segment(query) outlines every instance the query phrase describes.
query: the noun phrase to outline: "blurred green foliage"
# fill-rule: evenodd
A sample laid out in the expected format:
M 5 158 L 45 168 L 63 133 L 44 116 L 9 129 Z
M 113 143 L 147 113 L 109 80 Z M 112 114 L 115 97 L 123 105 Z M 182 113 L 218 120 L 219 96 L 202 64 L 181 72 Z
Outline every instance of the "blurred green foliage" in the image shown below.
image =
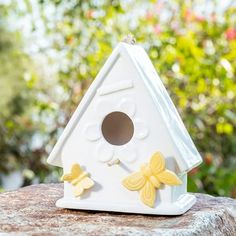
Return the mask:
M 5 105 L 9 108 L 1 121 L 0 132 L 2 137 L 0 147 L 1 159 L 0 170 L 8 171 L 19 168 L 23 171 L 26 184 L 32 182 L 36 177 L 41 181 L 51 181 L 56 176 L 57 170 L 49 168 L 45 163 L 45 158 L 63 129 L 90 84 L 117 43 L 128 33 L 132 33 L 139 44 L 145 48 L 162 79 L 182 117 L 184 122 L 205 162 L 189 174 L 189 191 L 205 192 L 216 195 L 224 195 L 236 197 L 236 50 L 236 8 L 230 5 L 225 9 L 217 10 L 217 5 L 212 4 L 210 13 L 199 13 L 196 8 L 198 1 L 183 1 L 179 0 L 167 1 L 128 1 L 108 0 L 96 1 L 42 0 L 38 2 L 37 7 L 30 0 L 21 2 L 25 7 L 16 8 L 16 1 L 6 7 L 19 18 L 38 15 L 26 23 L 30 25 L 32 34 L 39 31 L 43 31 L 43 37 L 47 39 L 47 44 L 42 46 L 38 40 L 32 43 L 38 43 L 37 55 L 44 55 L 47 66 L 54 68 L 53 78 L 44 78 L 37 74 L 40 68 L 33 68 L 32 54 L 17 53 L 19 41 L 1 29 L 0 48 L 0 83 L 5 83 L 5 88 L 13 91 L 6 101 L 0 103 L 1 111 L 5 110 Z M 33 144 L 38 139 L 43 140 L 36 148 Z M 5 40 L 1 35 L 9 35 Z

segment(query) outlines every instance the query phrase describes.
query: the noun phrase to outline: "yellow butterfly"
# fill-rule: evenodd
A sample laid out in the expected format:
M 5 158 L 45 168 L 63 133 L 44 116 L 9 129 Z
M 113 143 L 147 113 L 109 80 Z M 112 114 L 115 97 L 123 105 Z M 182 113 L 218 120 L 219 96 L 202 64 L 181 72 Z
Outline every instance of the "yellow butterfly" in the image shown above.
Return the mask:
M 156 187 L 157 189 L 163 184 L 172 185 L 178 185 L 182 184 L 182 182 L 175 173 L 169 170 L 165 169 L 165 159 L 161 153 L 157 151 L 151 158 L 150 162 L 147 164 L 143 164 L 139 172 L 135 172 L 130 175 L 124 179 L 122 183 L 128 190 L 135 191 L 140 191 L 140 198 L 142 202 L 150 207 L 154 207 L 156 196 Z
M 62 176 L 62 180 L 71 183 L 74 187 L 75 185 L 74 194 L 77 198 L 78 197 L 82 195 L 86 189 L 88 189 L 94 186 L 94 181 L 90 178 L 88 177 L 88 173 L 82 170 L 82 169 L 79 164 L 73 164 L 71 169 L 71 173 L 67 174 L 65 174 Z

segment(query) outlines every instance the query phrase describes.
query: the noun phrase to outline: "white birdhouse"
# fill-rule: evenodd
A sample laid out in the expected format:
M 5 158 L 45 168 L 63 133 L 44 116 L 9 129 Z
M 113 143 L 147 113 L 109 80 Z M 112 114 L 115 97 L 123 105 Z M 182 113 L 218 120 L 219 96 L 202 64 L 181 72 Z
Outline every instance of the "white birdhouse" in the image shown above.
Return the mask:
M 64 171 L 64 197 L 58 200 L 56 206 L 63 208 L 126 212 L 162 215 L 179 215 L 187 211 L 196 201 L 195 197 L 187 192 L 187 172 L 200 164 L 202 160 L 177 111 L 148 56 L 142 47 L 121 42 L 118 44 L 91 85 L 52 151 L 47 162 L 52 165 L 62 167 Z

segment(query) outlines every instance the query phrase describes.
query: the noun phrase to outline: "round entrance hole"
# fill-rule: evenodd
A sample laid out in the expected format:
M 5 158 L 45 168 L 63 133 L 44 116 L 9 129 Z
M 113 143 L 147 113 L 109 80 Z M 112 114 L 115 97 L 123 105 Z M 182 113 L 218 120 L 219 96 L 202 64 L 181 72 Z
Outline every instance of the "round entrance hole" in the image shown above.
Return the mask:
M 129 142 L 133 136 L 134 130 L 134 126 L 132 121 L 129 117 L 129 116 L 122 112 L 112 112 L 105 117 L 102 123 L 102 133 L 107 142 L 114 145 L 123 145 Z

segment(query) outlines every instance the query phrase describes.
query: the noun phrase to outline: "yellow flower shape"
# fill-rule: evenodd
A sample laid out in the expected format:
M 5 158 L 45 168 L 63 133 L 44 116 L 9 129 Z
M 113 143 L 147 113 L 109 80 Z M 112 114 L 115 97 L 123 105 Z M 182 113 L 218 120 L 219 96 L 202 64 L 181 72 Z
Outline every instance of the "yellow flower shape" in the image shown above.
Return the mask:
M 169 170 L 165 169 L 165 159 L 160 152 L 156 152 L 151 158 L 150 162 L 141 166 L 140 172 L 135 172 L 130 175 L 123 180 L 122 183 L 128 190 L 133 191 L 140 191 L 140 198 L 143 203 L 153 208 L 155 203 L 156 195 L 156 187 L 157 189 L 162 185 L 160 184 L 165 184 L 173 186 L 176 185 L 181 185 L 182 181 L 179 179 L 175 173 Z
M 71 183 L 74 187 L 75 185 L 74 192 L 75 197 L 77 197 L 81 196 L 84 192 L 85 190 L 89 189 L 94 186 L 94 181 L 90 178 L 88 177 L 88 173 L 82 170 L 82 169 L 79 164 L 73 164 L 71 169 L 71 173 L 67 174 L 65 174 L 62 176 L 62 180 Z

